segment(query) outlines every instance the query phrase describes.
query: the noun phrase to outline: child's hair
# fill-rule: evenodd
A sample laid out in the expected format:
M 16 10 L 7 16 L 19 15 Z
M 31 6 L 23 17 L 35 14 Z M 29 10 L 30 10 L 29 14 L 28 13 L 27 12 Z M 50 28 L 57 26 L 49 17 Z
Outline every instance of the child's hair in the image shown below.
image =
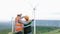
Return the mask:
M 30 18 L 26 15 L 25 17 L 24 15 L 25 20 L 28 21 L 29 19 Z

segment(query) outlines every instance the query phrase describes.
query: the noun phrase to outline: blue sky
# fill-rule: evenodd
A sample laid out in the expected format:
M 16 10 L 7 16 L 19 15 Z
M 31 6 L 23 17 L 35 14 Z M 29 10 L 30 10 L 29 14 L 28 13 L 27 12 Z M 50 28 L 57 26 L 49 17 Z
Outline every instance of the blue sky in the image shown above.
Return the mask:
M 60 0 L 0 0 L 0 21 L 6 21 L 11 20 L 11 18 L 16 16 L 17 14 L 22 13 L 24 17 L 24 15 L 29 15 L 31 19 L 32 19 L 34 15 L 33 12 L 33 7 L 35 7 L 39 2 L 39 5 L 37 7 L 35 13 L 36 11 L 35 17 L 36 19 L 43 20 L 60 20 Z

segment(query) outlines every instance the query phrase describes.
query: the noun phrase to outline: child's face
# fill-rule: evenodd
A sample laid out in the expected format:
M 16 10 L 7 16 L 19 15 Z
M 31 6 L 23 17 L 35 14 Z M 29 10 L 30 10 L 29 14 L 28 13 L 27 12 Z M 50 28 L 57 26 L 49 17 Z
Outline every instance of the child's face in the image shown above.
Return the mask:
M 28 19 L 25 20 L 28 21 Z

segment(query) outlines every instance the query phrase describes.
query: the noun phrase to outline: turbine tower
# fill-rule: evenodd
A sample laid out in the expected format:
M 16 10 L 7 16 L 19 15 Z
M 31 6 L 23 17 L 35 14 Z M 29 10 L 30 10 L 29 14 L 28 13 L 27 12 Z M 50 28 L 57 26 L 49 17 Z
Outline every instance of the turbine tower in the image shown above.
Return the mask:
M 36 16 L 36 14 L 35 16 L 37 8 L 39 5 L 39 3 L 37 3 L 34 8 L 31 3 L 31 7 L 33 8 L 33 12 L 32 12 L 34 16 L 34 34 L 36 34 L 36 18 L 35 20 Z

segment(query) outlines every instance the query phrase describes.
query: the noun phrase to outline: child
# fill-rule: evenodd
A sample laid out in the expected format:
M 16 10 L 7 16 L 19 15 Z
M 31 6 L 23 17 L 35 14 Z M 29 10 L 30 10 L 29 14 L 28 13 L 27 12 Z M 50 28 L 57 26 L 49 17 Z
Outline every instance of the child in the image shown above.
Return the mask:
M 32 27 L 31 29 L 31 23 L 35 20 L 33 19 L 34 20 L 29 20 L 29 17 L 28 16 L 24 16 L 25 19 L 27 24 L 24 24 L 24 34 L 32 34 L 32 29 L 31 31 Z

